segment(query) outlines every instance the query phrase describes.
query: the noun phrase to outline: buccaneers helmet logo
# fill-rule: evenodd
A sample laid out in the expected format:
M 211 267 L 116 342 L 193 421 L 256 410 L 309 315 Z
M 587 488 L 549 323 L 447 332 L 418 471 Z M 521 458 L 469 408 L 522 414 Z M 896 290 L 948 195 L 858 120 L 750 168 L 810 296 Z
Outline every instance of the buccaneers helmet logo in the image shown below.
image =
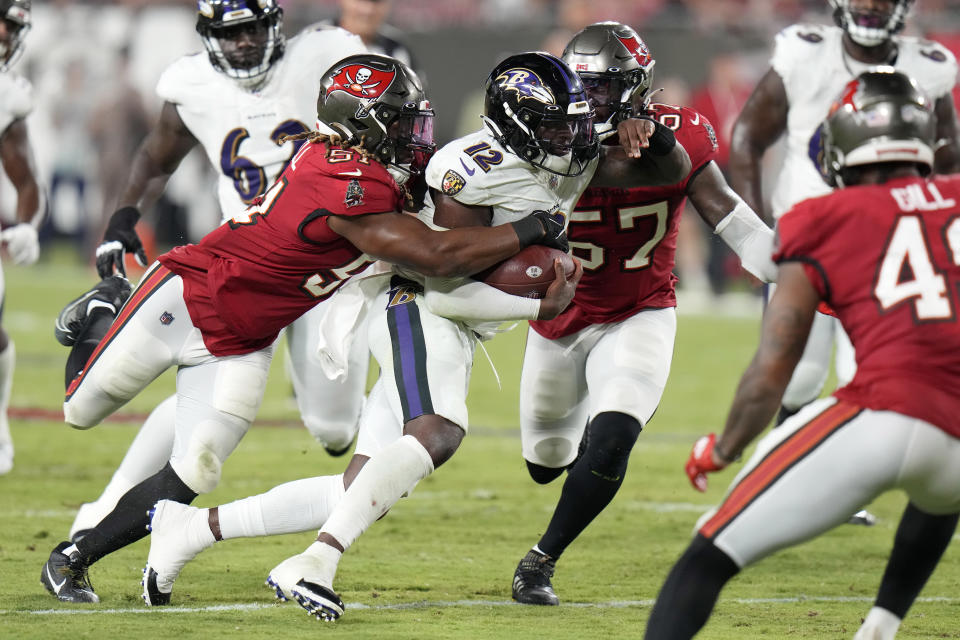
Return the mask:
M 618 35 L 617 38 L 632 55 L 640 66 L 645 69 L 652 62 L 652 58 L 646 45 L 635 36 L 627 37 L 622 37 Z
M 330 87 L 326 91 L 327 96 L 336 91 L 344 91 L 353 96 L 360 98 L 374 99 L 380 97 L 390 85 L 396 75 L 395 70 L 385 71 L 370 68 L 361 64 L 353 64 L 344 67 L 337 72 Z
M 546 86 L 535 72 L 522 68 L 513 68 L 505 71 L 497 77 L 496 82 L 499 87 L 505 91 L 515 91 L 518 95 L 518 101 L 525 99 L 532 99 L 545 104 L 555 104 L 555 98 L 550 88 Z

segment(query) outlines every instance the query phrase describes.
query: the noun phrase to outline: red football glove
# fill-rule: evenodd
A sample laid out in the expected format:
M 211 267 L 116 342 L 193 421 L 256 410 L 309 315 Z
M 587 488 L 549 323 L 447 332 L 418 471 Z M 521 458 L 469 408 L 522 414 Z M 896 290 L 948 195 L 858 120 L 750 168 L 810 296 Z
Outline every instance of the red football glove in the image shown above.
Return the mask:
M 713 460 L 713 452 L 716 440 L 715 434 L 711 433 L 698 439 L 695 443 L 685 467 L 685 471 L 693 487 L 701 492 L 705 492 L 707 488 L 707 478 L 706 473 L 723 469 L 727 465 L 717 466 Z

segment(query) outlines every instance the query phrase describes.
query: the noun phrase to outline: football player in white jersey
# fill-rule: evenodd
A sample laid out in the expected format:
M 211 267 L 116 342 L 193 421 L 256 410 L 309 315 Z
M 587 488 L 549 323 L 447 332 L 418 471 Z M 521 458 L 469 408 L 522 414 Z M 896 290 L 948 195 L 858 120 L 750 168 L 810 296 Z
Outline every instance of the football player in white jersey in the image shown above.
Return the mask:
M 322 528 L 316 544 L 273 569 L 268 580 L 282 599 L 295 597 L 309 613 L 328 620 L 339 617 L 344 608 L 331 586 L 341 552 L 405 493 L 455 452 L 467 430 L 466 394 L 475 344 L 474 332 L 485 332 L 503 320 L 553 318 L 560 310 L 541 301 L 508 295 L 477 281 L 429 279 L 400 268 L 365 295 L 376 302 L 367 305 L 370 346 L 383 371 L 365 406 L 356 451 L 342 481 L 316 478 L 288 483 L 263 494 L 207 510 L 161 500 L 152 519 L 153 535 L 148 567 L 167 588 L 185 563 L 216 540 L 303 531 L 309 517 Z M 425 174 L 430 193 L 419 215 L 428 224 L 444 228 L 478 224 L 495 225 L 513 222 L 533 209 L 546 209 L 561 234 L 574 204 L 587 184 L 670 184 L 689 171 L 690 160 L 669 129 L 649 121 L 630 121 L 621 132 L 622 147 L 599 149 L 592 127 L 593 112 L 584 98 L 582 82 L 561 60 L 547 54 L 533 53 L 512 56 L 496 67 L 488 79 L 485 128 L 448 144 L 433 156 Z M 352 324 L 345 319 L 335 324 L 340 331 Z M 571 286 L 564 279 L 558 270 L 557 286 Z
M 826 115 L 832 99 L 854 76 L 884 64 L 914 77 L 934 102 L 938 125 L 935 172 L 948 173 L 960 170 L 960 142 L 957 135 L 956 116 L 951 92 L 957 79 L 958 65 L 952 53 L 934 41 L 899 35 L 914 0 L 829 0 L 837 26 L 796 24 L 778 33 L 770 67 L 746 103 L 733 129 L 729 167 L 732 187 L 762 216 L 766 210 L 762 193 L 762 159 L 764 152 L 782 136 L 786 135 L 786 153 L 770 197 L 770 213 L 775 220 L 798 201 L 830 192 L 809 156 L 819 124 Z M 803 356 L 784 395 L 778 423 L 818 397 L 826 381 L 835 337 L 837 345 L 836 367 L 839 387 L 851 380 L 856 367 L 852 348 L 835 318 L 818 313 Z
M 41 223 L 44 209 L 42 193 L 37 181 L 36 172 L 25 119 L 32 109 L 31 86 L 27 80 L 8 70 L 22 51 L 25 36 L 31 25 L 31 0 L 0 0 L 0 163 L 17 193 L 15 216 L 17 223 L 0 232 L 0 240 L 16 264 L 33 264 L 39 256 L 37 229 Z M 8 473 L 13 467 L 14 447 L 10 433 L 7 414 L 15 364 L 15 348 L 6 331 L 0 326 L 0 475 Z M 2 313 L 5 289 L 2 273 L 0 269 L 0 313 Z
M 232 218 L 263 194 L 304 142 L 300 140 L 280 143 L 282 137 L 310 131 L 316 118 L 316 95 L 322 73 L 345 56 L 366 51 L 359 37 L 329 25 L 307 30 L 287 40 L 282 33 L 282 10 L 274 0 L 199 0 L 197 27 L 207 51 L 185 56 L 171 64 L 160 77 L 156 91 L 164 102 L 158 123 L 145 139 L 132 162 L 128 182 L 97 251 L 97 270 L 103 279 L 94 290 L 70 303 L 57 321 L 57 337 L 64 345 L 72 345 L 85 319 L 88 304 L 114 306 L 122 301 L 130 287 L 112 273 L 124 274 L 124 252 L 132 252 L 145 265 L 146 257 L 134 229 L 142 208 L 151 205 L 168 179 L 191 149 L 200 144 L 218 175 L 218 194 L 223 220 Z M 352 376 L 344 382 L 329 382 L 318 368 L 316 357 L 317 325 L 326 307 L 320 304 L 289 327 L 286 333 L 291 376 L 301 416 L 307 429 L 333 456 L 346 452 L 354 438 L 363 401 L 368 357 L 365 342 L 357 340 L 352 355 Z M 82 505 L 70 530 L 71 539 L 97 523 L 126 491 L 164 466 L 172 450 L 174 397 L 158 406 L 144 424 L 114 476 L 98 500 Z M 100 335 L 88 335 L 83 339 L 96 342 Z

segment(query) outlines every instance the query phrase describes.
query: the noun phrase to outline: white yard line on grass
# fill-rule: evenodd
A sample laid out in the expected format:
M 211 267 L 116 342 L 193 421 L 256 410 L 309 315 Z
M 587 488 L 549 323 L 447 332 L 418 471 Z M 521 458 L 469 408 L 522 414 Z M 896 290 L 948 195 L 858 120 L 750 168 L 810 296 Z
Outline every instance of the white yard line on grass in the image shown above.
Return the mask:
M 25 614 L 42 616 L 55 615 L 101 615 L 120 614 L 201 613 L 235 611 L 255 611 L 281 606 L 276 603 L 240 603 L 236 604 L 208 606 L 204 607 L 172 607 L 113 609 L 52 609 L 20 611 L 12 610 L 0 610 L 0 615 Z M 347 610 L 395 610 L 464 607 L 526 606 L 512 601 L 496 600 L 462 600 L 458 601 L 426 601 L 381 605 L 368 605 L 360 603 L 348 603 Z M 820 596 L 798 596 L 778 598 L 739 598 L 725 601 L 744 605 L 763 604 L 783 604 L 808 602 L 841 603 L 854 602 L 873 603 L 874 597 Z M 655 603 L 652 599 L 628 601 L 613 601 L 590 603 L 563 603 L 563 607 L 586 608 L 618 608 L 642 606 L 649 607 Z M 959 603 L 960 598 L 952 597 L 930 596 L 917 598 L 916 602 Z

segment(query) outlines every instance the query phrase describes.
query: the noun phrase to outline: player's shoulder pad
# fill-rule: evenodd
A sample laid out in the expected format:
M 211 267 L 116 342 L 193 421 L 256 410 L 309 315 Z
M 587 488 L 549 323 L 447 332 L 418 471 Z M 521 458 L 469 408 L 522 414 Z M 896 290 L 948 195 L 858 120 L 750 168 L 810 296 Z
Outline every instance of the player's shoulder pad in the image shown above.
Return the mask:
M 360 37 L 338 26 L 325 22 L 317 22 L 303 28 L 297 35 L 290 39 L 288 45 L 307 48 L 336 49 L 348 45 L 351 50 L 357 47 L 365 49 Z
M 3 116 L 8 116 L 10 121 L 27 117 L 32 110 L 33 102 L 31 83 L 24 77 L 14 73 L 0 73 L 0 111 L 4 112 Z
M 772 68 L 785 80 L 792 75 L 792 70 L 814 64 L 815 58 L 826 55 L 835 56 L 840 54 L 834 47 L 838 42 L 838 38 L 842 37 L 842 32 L 839 28 L 816 24 L 801 23 L 789 26 L 780 31 L 775 38 L 773 53 L 770 60 Z
M 207 95 L 210 90 L 210 82 L 216 78 L 217 71 L 211 65 L 206 51 L 183 56 L 172 63 L 162 72 L 157 84 L 156 92 L 159 97 L 166 101 L 179 104 L 189 101 L 190 96 L 196 93 Z
M 505 150 L 485 131 L 479 131 L 455 140 L 445 145 L 434 154 L 429 163 L 425 174 L 428 186 L 466 205 L 474 205 L 486 201 L 488 194 L 503 185 L 524 179 L 517 175 L 518 171 L 529 171 L 528 165 L 514 154 Z
M 798 23 L 786 27 L 779 32 L 775 38 L 775 44 L 778 48 L 782 46 L 801 49 L 819 48 L 829 38 L 831 26 L 813 23 Z

